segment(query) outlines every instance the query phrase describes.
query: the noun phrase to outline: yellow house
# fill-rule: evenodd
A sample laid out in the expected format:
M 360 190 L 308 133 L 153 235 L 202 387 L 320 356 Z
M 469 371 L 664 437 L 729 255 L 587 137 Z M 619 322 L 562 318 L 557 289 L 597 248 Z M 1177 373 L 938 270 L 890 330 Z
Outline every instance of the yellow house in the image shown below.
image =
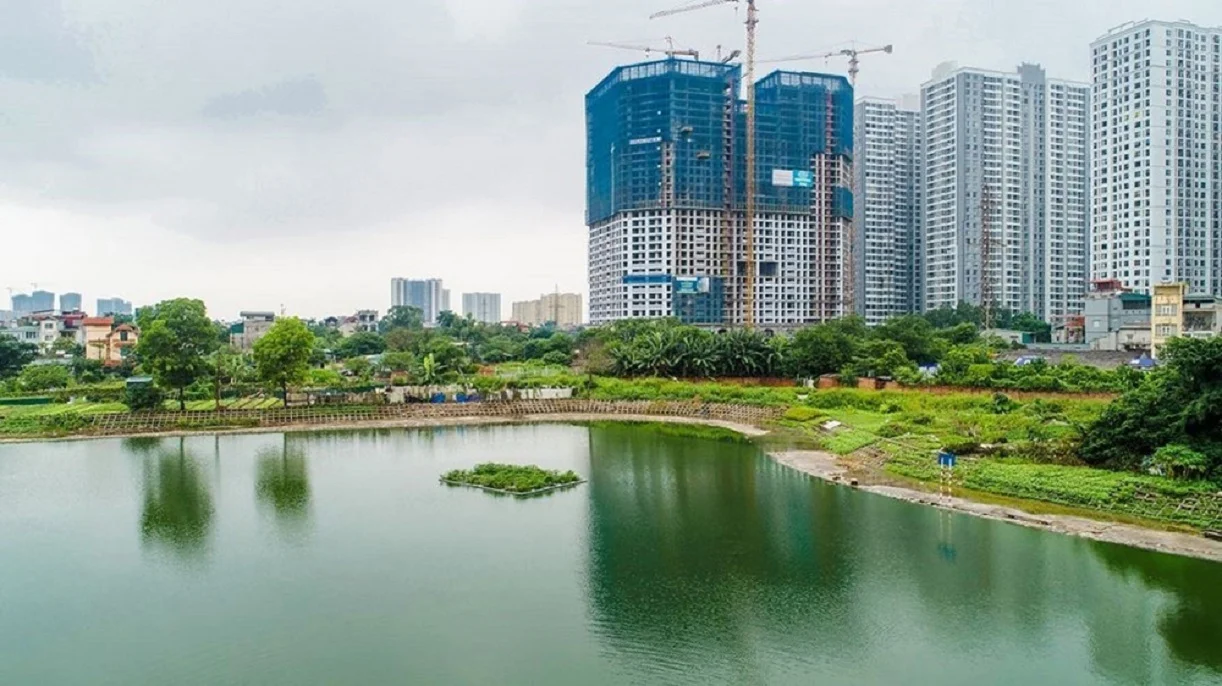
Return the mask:
M 1187 287 L 1184 283 L 1157 284 L 1153 288 L 1151 320 L 1151 345 L 1153 354 L 1157 358 L 1159 349 L 1170 339 L 1181 336 L 1183 332 L 1183 310 Z
M 85 359 L 103 361 L 105 357 L 106 340 L 113 328 L 114 320 L 110 317 L 85 317 L 81 322 L 79 330 L 80 342 L 85 351 Z
M 137 344 L 139 336 L 136 328 L 128 324 L 123 324 L 115 327 L 113 317 L 89 317 L 82 320 L 80 328 L 80 338 L 87 359 L 100 361 L 107 365 L 116 365 L 121 363 L 128 352 Z

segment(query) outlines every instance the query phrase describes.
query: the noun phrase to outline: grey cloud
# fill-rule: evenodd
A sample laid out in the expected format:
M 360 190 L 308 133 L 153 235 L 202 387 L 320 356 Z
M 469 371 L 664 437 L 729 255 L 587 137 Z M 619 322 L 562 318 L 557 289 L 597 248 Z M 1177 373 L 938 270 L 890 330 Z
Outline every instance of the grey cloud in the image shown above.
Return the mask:
M 0 198 L 96 213 L 147 213 L 167 228 L 218 241 L 260 236 L 334 235 L 382 223 L 412 223 L 408 218 L 454 207 L 515 205 L 571 216 L 575 231 L 581 227 L 584 177 L 583 96 L 612 66 L 644 55 L 587 46 L 586 41 L 669 35 L 710 55 L 715 45 L 742 48 L 742 13 L 726 5 L 650 23 L 648 13 L 681 0 L 217 0 L 209 2 L 82 0 L 63 10 L 51 0 L 0 0 L 0 17 L 18 16 L 30 27 L 20 54 L 50 56 L 36 65 L 0 42 L 0 70 L 20 70 L 26 80 L 0 77 L 0 157 Z M 1023 61 L 1042 61 L 1054 77 L 1085 78 L 1087 42 L 1114 24 L 1146 15 L 1145 0 L 1084 0 L 1078 4 L 1038 0 L 1018 4 L 977 0 L 768 0 L 761 3 L 760 57 L 774 57 L 832 47 L 849 39 L 896 45 L 896 54 L 863 63 L 861 85 L 867 94 L 890 95 L 915 91 L 937 63 L 948 59 L 983 67 L 1009 68 Z M 1211 0 L 1164 0 L 1160 13 L 1210 23 Z M 84 64 L 95 79 L 86 86 L 45 80 L 80 72 Z M 843 62 L 787 64 L 790 68 L 843 72 Z
M 220 95 L 210 100 L 201 110 L 205 117 L 228 119 L 267 114 L 294 116 L 310 115 L 322 112 L 327 107 L 327 98 L 324 86 L 311 76 L 303 79 L 289 80 L 255 89 Z
M 18 80 L 83 83 L 94 76 L 92 59 L 82 32 L 66 23 L 60 0 L 0 0 L 0 77 Z

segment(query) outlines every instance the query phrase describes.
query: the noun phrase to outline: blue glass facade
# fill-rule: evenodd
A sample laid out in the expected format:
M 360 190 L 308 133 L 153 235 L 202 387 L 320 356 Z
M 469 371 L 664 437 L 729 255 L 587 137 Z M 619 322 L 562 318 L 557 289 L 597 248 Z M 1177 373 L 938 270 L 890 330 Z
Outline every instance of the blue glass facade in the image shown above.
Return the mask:
M 746 175 L 746 108 L 739 65 L 670 59 L 618 67 L 586 95 L 587 141 L 587 210 L 591 320 L 600 323 L 623 318 L 673 316 L 690 323 L 712 325 L 743 321 L 746 277 L 744 222 Z M 756 97 L 755 238 L 755 298 L 751 316 L 756 322 L 801 323 L 837 317 L 842 305 L 842 243 L 853 215 L 848 173 L 853 146 L 853 91 L 844 77 L 795 72 L 773 72 L 752 86 Z
M 586 96 L 587 132 L 587 222 L 595 223 L 622 211 L 662 207 L 670 196 L 676 205 L 711 209 L 724 207 L 725 143 L 733 124 L 741 73 L 738 66 L 673 59 L 618 67 Z M 663 184 L 663 154 L 672 155 L 673 190 L 667 192 Z
M 774 185 L 773 172 L 811 171 L 815 155 L 831 154 L 851 158 L 853 147 L 853 90 L 845 77 L 831 75 L 777 71 L 756 83 L 756 170 L 758 194 L 757 203 L 760 211 L 807 212 L 811 205 L 811 187 Z M 848 188 L 835 189 L 837 216 L 851 217 L 851 194 Z
M 737 96 L 741 79 L 739 66 L 674 59 L 618 67 L 586 96 L 587 142 L 587 223 L 597 223 L 619 212 L 671 206 L 698 209 L 724 209 L 727 164 L 733 165 L 731 206 L 741 208 L 745 195 L 745 105 Z M 853 90 L 842 76 L 776 71 L 756 83 L 757 201 L 760 211 L 809 212 L 811 187 L 773 185 L 774 170 L 810 171 L 814 156 L 829 153 L 851 157 L 853 146 Z M 852 204 L 847 189 L 837 190 L 837 216 L 852 217 Z M 727 159 L 727 142 L 734 143 Z

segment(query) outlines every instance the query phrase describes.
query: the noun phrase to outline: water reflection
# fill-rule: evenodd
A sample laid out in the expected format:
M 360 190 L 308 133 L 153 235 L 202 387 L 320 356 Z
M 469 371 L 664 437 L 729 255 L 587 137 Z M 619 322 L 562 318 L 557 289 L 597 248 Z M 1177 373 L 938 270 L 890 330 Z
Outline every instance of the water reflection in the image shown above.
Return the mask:
M 1158 630 L 1175 658 L 1206 668 L 1222 675 L 1222 577 L 1217 564 L 1189 558 L 1150 553 L 1126 547 L 1093 544 L 1091 549 L 1110 570 L 1126 577 L 1137 577 L 1148 587 L 1164 591 L 1171 595 L 1171 603 L 1160 615 L 1157 621 Z
M 791 682 L 804 663 L 848 664 L 903 648 L 909 665 L 907 673 L 889 673 L 884 665 L 864 666 L 855 678 L 882 684 L 906 678 L 909 683 L 971 674 L 967 662 L 948 668 L 920 655 L 941 655 L 946 645 L 976 657 L 1004 652 L 1050 656 L 1028 674 L 1069 674 L 1076 668 L 1061 643 L 1081 640 L 1089 649 L 1091 670 L 1111 681 L 1145 683 L 1211 682 L 1222 669 L 1222 591 L 1217 564 L 1095 543 L 917 506 L 812 482 L 740 446 L 676 439 L 637 429 L 591 428 L 587 589 L 592 625 L 617 663 L 660 670 L 638 675 L 642 681 L 665 681 L 669 670 L 700 668 L 708 680 L 759 683 Z M 1141 578 L 1144 584 L 1125 584 L 1117 575 Z M 1169 603 L 1148 588 L 1167 590 Z
M 206 554 L 214 511 L 212 498 L 207 484 L 203 479 L 197 459 L 187 452 L 184 439 L 179 439 L 176 446 L 169 448 L 150 443 L 128 444 L 128 448 L 145 453 L 143 463 L 143 504 L 140 524 L 143 544 L 149 548 L 161 548 L 183 558 L 200 558 Z
M 310 499 L 311 495 L 306 455 L 303 445 L 293 445 L 301 441 L 285 435 L 280 446 L 260 450 L 256 459 L 255 493 L 259 502 L 271 508 L 282 533 L 297 535 L 308 529 L 310 521 Z
M 809 483 L 769 478 L 768 471 L 784 469 L 770 461 L 754 459 L 755 449 L 749 446 L 672 438 L 630 427 L 591 427 L 590 544 L 588 563 L 588 590 L 595 628 L 614 651 L 625 656 L 647 656 L 658 671 L 641 677 L 658 680 L 668 670 L 700 663 L 720 677 L 743 683 L 763 683 L 769 679 L 757 648 L 761 634 L 794 648 L 797 655 L 814 655 L 800 645 L 820 645 L 820 650 L 837 652 L 859 640 L 862 628 L 850 610 L 849 581 L 855 569 L 842 537 L 814 535 L 818 526 L 839 527 L 846 511 L 834 500 L 809 498 Z M 823 620 L 837 629 L 815 637 L 812 632 Z M 792 494 L 776 491 L 777 484 L 799 490 Z M 813 585 L 820 587 L 819 594 L 804 591 Z

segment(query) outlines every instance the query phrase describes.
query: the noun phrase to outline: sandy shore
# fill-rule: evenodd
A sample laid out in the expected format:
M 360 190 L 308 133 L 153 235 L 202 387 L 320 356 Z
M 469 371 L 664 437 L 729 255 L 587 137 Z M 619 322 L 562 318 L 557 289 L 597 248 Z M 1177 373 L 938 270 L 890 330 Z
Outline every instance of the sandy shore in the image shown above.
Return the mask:
M 1019 509 L 976 502 L 957 497 L 943 497 L 936 494 L 902 487 L 862 482 L 856 489 L 888 497 L 979 517 L 1053 532 L 1162 552 L 1222 562 L 1222 544 L 1196 535 L 1155 530 L 1138 526 L 1074 516 L 1051 514 L 1033 514 Z M 830 482 L 848 486 L 850 475 L 847 467 L 832 454 L 811 451 L 770 452 L 770 457 L 779 463 Z
M 1029 513 L 1020 509 L 977 502 L 957 497 L 944 497 L 924 491 L 879 483 L 869 483 L 868 475 L 849 474 L 849 467 L 832 454 L 813 451 L 780 451 L 768 454 L 779 463 L 830 482 L 848 486 L 849 478 L 859 478 L 861 482 L 857 489 L 883 496 L 1037 529 L 1162 552 L 1222 562 L 1222 544 L 1196 535 L 1163 531 L 1127 524 L 1066 515 Z M 644 415 L 610 415 L 590 414 L 541 414 L 506 417 L 469 416 L 465 417 L 405 419 L 321 424 L 306 424 L 224 430 L 201 430 L 130 434 L 141 437 L 178 437 L 195 435 L 280 433 L 372 429 L 580 422 L 591 421 L 660 422 L 721 427 L 752 437 L 763 436 L 770 432 L 748 424 L 703 418 Z M 0 444 L 54 441 L 92 440 L 130 437 L 124 435 L 67 437 L 58 439 L 0 439 Z

